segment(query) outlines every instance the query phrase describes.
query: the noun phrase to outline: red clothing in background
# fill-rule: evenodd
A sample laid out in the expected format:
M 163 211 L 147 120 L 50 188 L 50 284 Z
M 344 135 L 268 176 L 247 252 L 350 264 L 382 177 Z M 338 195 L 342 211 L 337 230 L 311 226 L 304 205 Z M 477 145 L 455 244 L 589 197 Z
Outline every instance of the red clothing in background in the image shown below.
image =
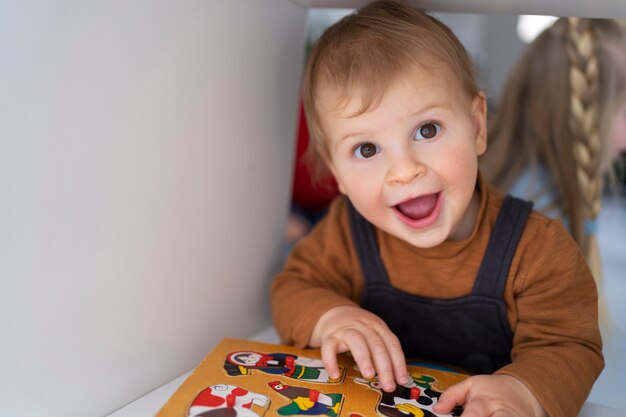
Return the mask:
M 317 183 L 312 179 L 312 170 L 310 166 L 304 158 L 309 142 L 309 133 L 303 106 L 304 105 L 300 104 L 300 111 L 296 155 L 296 159 L 293 185 L 292 202 L 299 210 L 306 212 L 318 212 L 326 209 L 332 199 L 339 194 L 336 183 L 331 176 L 322 180 Z

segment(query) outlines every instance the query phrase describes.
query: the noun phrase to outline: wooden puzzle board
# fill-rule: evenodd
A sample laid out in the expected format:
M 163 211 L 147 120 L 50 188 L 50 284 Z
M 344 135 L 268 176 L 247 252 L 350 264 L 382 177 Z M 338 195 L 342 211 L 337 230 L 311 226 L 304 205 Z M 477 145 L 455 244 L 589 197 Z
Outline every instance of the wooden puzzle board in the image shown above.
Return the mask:
M 400 417 L 420 417 L 439 416 L 431 411 L 440 394 L 448 387 L 464 379 L 468 375 L 422 366 L 408 366 L 412 381 L 404 387 L 400 386 L 392 393 L 384 393 L 379 387 L 376 379 L 368 380 L 363 379 L 349 354 L 339 355 L 338 361 L 342 369 L 342 377 L 338 380 L 330 380 L 321 363 L 320 349 L 298 349 L 293 347 L 234 339 L 225 339 L 207 356 L 160 410 L 155 417 L 250 417 L 259 416 L 270 417 L 290 415 L 316 415 L 334 417 L 373 417 L 377 416 Z M 461 410 L 455 410 L 450 416 L 459 415 Z

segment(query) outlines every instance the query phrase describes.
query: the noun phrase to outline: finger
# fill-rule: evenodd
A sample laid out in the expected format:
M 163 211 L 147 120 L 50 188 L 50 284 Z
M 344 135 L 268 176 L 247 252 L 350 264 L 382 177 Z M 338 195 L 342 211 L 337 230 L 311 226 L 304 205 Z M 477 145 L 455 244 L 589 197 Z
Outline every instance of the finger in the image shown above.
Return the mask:
M 386 345 L 382 338 L 378 334 L 374 332 L 374 334 L 368 341 L 375 369 L 378 376 L 378 380 L 384 391 L 390 392 L 394 390 L 396 385 L 395 383 L 394 372 L 390 355 Z
M 409 374 L 404 354 L 400 343 L 397 337 L 392 332 L 388 332 L 388 336 L 383 338 L 390 356 L 394 375 L 397 382 L 402 385 L 409 383 Z
M 465 405 L 471 382 L 469 378 L 450 387 L 442 393 L 433 409 L 436 413 L 445 414 L 450 413 L 456 405 Z M 465 417 L 466 410 L 462 414 Z
M 461 415 L 461 417 L 505 417 L 503 416 L 512 417 L 507 414 L 503 415 L 499 414 L 492 414 L 489 409 L 484 403 L 480 402 L 469 401 L 465 406 Z
M 367 379 L 375 378 L 376 373 L 372 358 L 371 352 L 365 337 L 361 332 L 354 330 L 350 330 L 344 336 L 344 343 L 346 344 L 350 351 L 362 376 Z
M 322 361 L 327 372 L 332 379 L 336 379 L 340 377 L 339 367 L 337 361 L 337 354 L 339 351 L 339 341 L 333 338 L 327 338 L 322 341 L 321 350 Z

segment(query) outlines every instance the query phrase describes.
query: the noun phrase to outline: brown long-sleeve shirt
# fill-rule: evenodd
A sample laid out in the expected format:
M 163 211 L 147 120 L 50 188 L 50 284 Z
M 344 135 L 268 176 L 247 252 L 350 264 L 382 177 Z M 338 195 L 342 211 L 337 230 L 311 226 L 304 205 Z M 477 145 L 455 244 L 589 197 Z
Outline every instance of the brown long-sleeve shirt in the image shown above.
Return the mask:
M 524 382 L 539 400 L 551 417 L 576 417 L 604 365 L 597 315 L 597 292 L 592 276 L 577 246 L 560 223 L 533 211 L 529 218 L 511 265 L 504 293 L 508 311 L 508 318 L 513 334 L 512 362 L 495 373 L 513 375 Z M 341 305 L 358 305 L 364 285 L 363 277 L 351 235 L 345 198 L 341 197 L 333 202 L 326 217 L 295 247 L 282 272 L 275 277 L 271 292 L 271 301 L 275 326 L 283 342 L 302 347 L 306 346 L 319 317 L 330 308 Z M 417 248 L 376 228 L 376 233 L 380 254 L 392 285 L 410 294 L 441 299 L 464 296 L 470 293 L 492 230 L 504 199 L 503 195 L 481 183 L 481 205 L 473 231 L 466 240 L 454 242 L 449 241 L 430 249 Z

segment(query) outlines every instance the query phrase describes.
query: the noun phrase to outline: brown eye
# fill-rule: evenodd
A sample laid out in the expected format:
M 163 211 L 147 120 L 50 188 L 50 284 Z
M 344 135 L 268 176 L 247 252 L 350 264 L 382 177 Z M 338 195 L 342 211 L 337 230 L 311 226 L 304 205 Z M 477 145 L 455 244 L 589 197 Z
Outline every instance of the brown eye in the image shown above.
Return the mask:
M 434 137 L 438 134 L 440 130 L 440 126 L 436 123 L 430 122 L 419 127 L 415 135 L 415 140 L 430 139 Z
M 362 159 L 366 159 L 371 157 L 375 155 L 378 151 L 378 149 L 376 145 L 371 143 L 365 143 L 360 145 L 356 148 L 355 149 L 354 153 L 356 157 Z

